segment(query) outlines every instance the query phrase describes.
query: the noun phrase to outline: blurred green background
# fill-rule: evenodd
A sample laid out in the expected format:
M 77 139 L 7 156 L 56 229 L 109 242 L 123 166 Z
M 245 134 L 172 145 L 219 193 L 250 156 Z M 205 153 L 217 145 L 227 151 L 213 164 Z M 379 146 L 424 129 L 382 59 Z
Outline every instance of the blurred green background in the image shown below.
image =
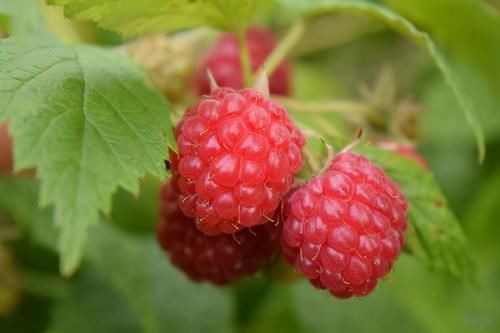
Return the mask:
M 0 284 L 0 332 L 218 332 L 444 332 L 500 332 L 500 224 L 500 86 L 500 2 L 493 0 L 385 0 L 380 2 L 396 11 L 430 34 L 445 53 L 456 70 L 477 111 L 487 139 L 487 155 L 483 165 L 478 165 L 474 139 L 462 113 L 442 77 L 426 54 L 400 35 L 376 20 L 344 14 L 330 15 L 317 19 L 310 28 L 311 32 L 294 51 L 294 81 L 296 97 L 305 100 L 332 98 L 362 100 L 361 86 L 371 87 L 382 81 L 386 99 L 394 96 L 393 108 L 403 102 L 420 110 L 415 127 L 418 148 L 428 161 L 466 233 L 477 270 L 476 283 L 467 283 L 438 272 L 433 272 L 412 256 L 403 253 L 392 272 L 369 298 L 338 300 L 309 286 L 306 281 L 278 282 L 261 275 L 245 280 L 230 288 L 219 289 L 206 284 L 193 284 L 172 267 L 156 245 L 151 229 L 155 222 L 158 182 L 145 178 L 139 198 L 125 192 L 116 193 L 112 216 L 104 217 L 105 223 L 93 228 L 83 266 L 70 280 L 59 277 L 50 211 L 37 208 L 37 182 L 26 176 L 0 176 L 0 183 Z M 81 39 L 89 43 L 113 45 L 123 42 L 118 36 L 88 24 L 74 24 L 62 18 L 61 11 L 44 8 L 43 13 L 52 28 L 62 34 L 66 40 Z M 297 116 L 298 120 L 322 133 L 334 136 L 340 121 L 331 115 Z M 290 18 L 264 2 L 256 21 L 282 30 Z

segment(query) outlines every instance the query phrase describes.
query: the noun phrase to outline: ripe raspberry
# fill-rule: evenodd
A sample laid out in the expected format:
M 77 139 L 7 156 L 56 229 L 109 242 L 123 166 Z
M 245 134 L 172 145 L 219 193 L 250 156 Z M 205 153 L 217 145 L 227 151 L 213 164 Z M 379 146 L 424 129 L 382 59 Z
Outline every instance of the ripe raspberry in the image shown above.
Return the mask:
M 200 62 L 195 74 L 195 85 L 199 95 L 210 94 L 210 84 L 206 73 L 209 68 L 216 81 L 222 86 L 236 89 L 240 89 L 244 88 L 244 83 L 240 58 L 240 51 L 237 38 L 234 34 L 228 33 L 224 33 L 220 38 L 215 45 Z M 263 28 L 252 27 L 247 32 L 247 39 L 251 65 L 253 71 L 257 71 L 276 45 L 276 40 L 270 30 Z M 270 92 L 274 94 L 285 95 L 289 95 L 290 91 L 291 64 L 285 60 L 276 69 L 270 77 Z
M 232 233 L 243 227 L 251 227 L 271 220 L 282 196 L 288 191 L 292 183 L 294 173 L 298 172 L 302 166 L 301 148 L 305 142 L 304 137 L 289 117 L 285 109 L 264 97 L 252 88 L 236 91 L 230 88 L 218 88 L 210 96 L 204 96 L 198 104 L 188 109 L 175 129 L 180 156 L 172 156 L 172 171 L 179 174 L 179 186 L 181 194 L 179 204 L 186 215 L 197 220 L 196 226 L 207 234 Z
M 426 160 L 418 153 L 413 145 L 407 143 L 403 143 L 390 140 L 380 140 L 375 142 L 375 146 L 398 154 L 401 156 L 406 157 L 412 160 L 420 166 L 424 170 L 428 170 L 428 166 Z
M 13 169 L 12 150 L 12 139 L 9 134 L 8 131 L 7 123 L 0 123 L 0 173 L 11 173 Z
M 377 284 L 377 280 L 388 273 L 403 247 L 407 218 L 407 201 L 393 181 L 386 175 L 382 169 L 362 156 L 345 151 L 334 158 L 330 167 L 322 174 L 313 178 L 307 184 L 293 190 L 289 196 L 283 213 L 285 221 L 282 230 L 281 241 L 283 253 L 286 259 L 317 288 L 327 289 L 336 297 L 347 298 L 353 295 L 360 296 L 369 294 Z
M 224 285 L 232 282 L 239 278 L 253 274 L 272 258 L 279 248 L 279 244 L 277 234 L 279 229 L 273 224 L 268 224 L 256 227 L 252 230 L 246 229 L 233 235 L 208 236 L 198 230 L 195 226 L 195 221 L 191 218 L 186 217 L 179 208 L 176 199 L 178 195 L 177 182 L 174 175 L 173 180 L 163 186 L 160 193 L 160 216 L 156 231 L 158 240 L 162 248 L 170 253 L 170 261 L 195 281 L 209 281 L 217 285 Z

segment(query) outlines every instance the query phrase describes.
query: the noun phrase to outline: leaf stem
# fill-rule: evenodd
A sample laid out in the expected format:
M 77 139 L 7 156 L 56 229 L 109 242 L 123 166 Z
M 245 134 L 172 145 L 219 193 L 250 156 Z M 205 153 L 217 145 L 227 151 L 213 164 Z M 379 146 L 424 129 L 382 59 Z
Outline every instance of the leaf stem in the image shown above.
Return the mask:
M 301 19 L 296 21 L 290 28 L 287 33 L 274 49 L 270 55 L 266 59 L 260 68 L 255 77 L 259 77 L 264 70 L 270 76 L 283 60 L 290 52 L 301 39 L 306 29 L 305 21 Z

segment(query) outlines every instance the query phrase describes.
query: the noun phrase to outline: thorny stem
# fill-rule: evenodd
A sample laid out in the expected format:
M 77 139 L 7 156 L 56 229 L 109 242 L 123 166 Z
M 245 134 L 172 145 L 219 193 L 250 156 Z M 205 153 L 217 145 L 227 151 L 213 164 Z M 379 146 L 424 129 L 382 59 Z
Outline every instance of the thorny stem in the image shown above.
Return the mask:
M 260 68 L 258 74 L 257 72 L 256 77 L 260 77 L 259 76 L 263 70 L 267 71 L 268 75 L 272 75 L 274 71 L 300 40 L 302 37 L 306 29 L 306 25 L 304 20 L 298 20 L 291 26 L 287 33 L 274 49 L 270 55 L 266 59 Z
M 314 101 L 302 101 L 291 98 L 280 96 L 274 96 L 273 94 L 272 99 L 289 109 L 299 112 L 308 113 L 344 113 L 359 114 L 364 116 L 369 119 L 373 123 L 382 126 L 385 122 L 382 116 L 378 113 L 376 109 L 366 103 L 351 101 L 332 100 Z

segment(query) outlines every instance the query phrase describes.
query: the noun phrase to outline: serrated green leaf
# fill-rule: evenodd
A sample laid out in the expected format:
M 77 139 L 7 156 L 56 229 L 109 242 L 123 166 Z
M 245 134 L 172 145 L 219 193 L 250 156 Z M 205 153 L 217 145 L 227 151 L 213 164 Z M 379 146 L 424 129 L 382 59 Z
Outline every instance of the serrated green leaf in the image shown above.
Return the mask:
M 424 170 L 410 159 L 393 153 L 369 146 L 364 146 L 355 149 L 371 160 L 381 166 L 385 171 L 398 185 L 409 201 L 409 218 L 410 224 L 409 233 L 415 232 L 415 238 L 410 238 L 408 244 L 409 250 L 428 264 L 431 269 L 447 272 L 458 278 L 473 280 L 475 272 L 470 250 L 460 224 L 456 217 L 448 206 L 445 198 L 431 173 Z
M 0 0 L 0 14 L 7 16 L 5 27 L 11 36 L 20 36 L 34 38 L 53 39 L 54 37 L 40 13 L 40 4 L 38 0 Z
M 54 204 L 55 223 L 61 228 L 59 243 L 62 273 L 69 274 L 76 269 L 81 258 L 88 226 L 97 222 L 100 212 L 109 213 L 111 206 L 111 196 L 119 186 L 134 193 L 138 191 L 139 185 L 138 179 L 147 172 L 160 177 L 164 176 L 163 160 L 167 158 L 167 145 L 174 146 L 168 112 L 169 108 L 162 97 L 147 85 L 143 73 L 125 58 L 111 52 L 88 46 L 71 47 L 55 44 L 34 44 L 24 40 L 11 38 L 0 42 L 0 119 L 7 118 L 10 130 L 15 140 L 14 152 L 16 168 L 36 167 L 42 182 L 40 198 L 42 205 Z
M 399 32 L 425 50 L 430 56 L 443 75 L 446 82 L 452 91 L 466 117 L 468 122 L 472 129 L 476 138 L 478 151 L 479 161 L 483 162 L 485 153 L 485 141 L 483 132 L 480 123 L 476 120 L 475 112 L 467 94 L 458 80 L 454 71 L 442 53 L 427 34 L 419 30 L 409 21 L 403 17 L 383 6 L 365 1 L 359 0 L 296 0 L 292 1 L 284 0 L 280 0 L 283 6 L 302 11 L 308 17 L 314 17 L 338 11 L 343 11 L 361 15 L 367 15 L 382 21 L 392 28 Z
M 255 0 L 145 0 L 141 1 L 131 0 L 122 1 L 108 0 L 47 0 L 48 4 L 53 5 L 64 6 L 66 16 L 77 20 L 97 22 L 98 25 L 104 28 L 117 31 L 126 36 L 130 36 L 158 32 L 166 32 L 208 25 L 218 28 L 235 31 L 242 30 L 248 25 L 252 18 L 255 7 Z

